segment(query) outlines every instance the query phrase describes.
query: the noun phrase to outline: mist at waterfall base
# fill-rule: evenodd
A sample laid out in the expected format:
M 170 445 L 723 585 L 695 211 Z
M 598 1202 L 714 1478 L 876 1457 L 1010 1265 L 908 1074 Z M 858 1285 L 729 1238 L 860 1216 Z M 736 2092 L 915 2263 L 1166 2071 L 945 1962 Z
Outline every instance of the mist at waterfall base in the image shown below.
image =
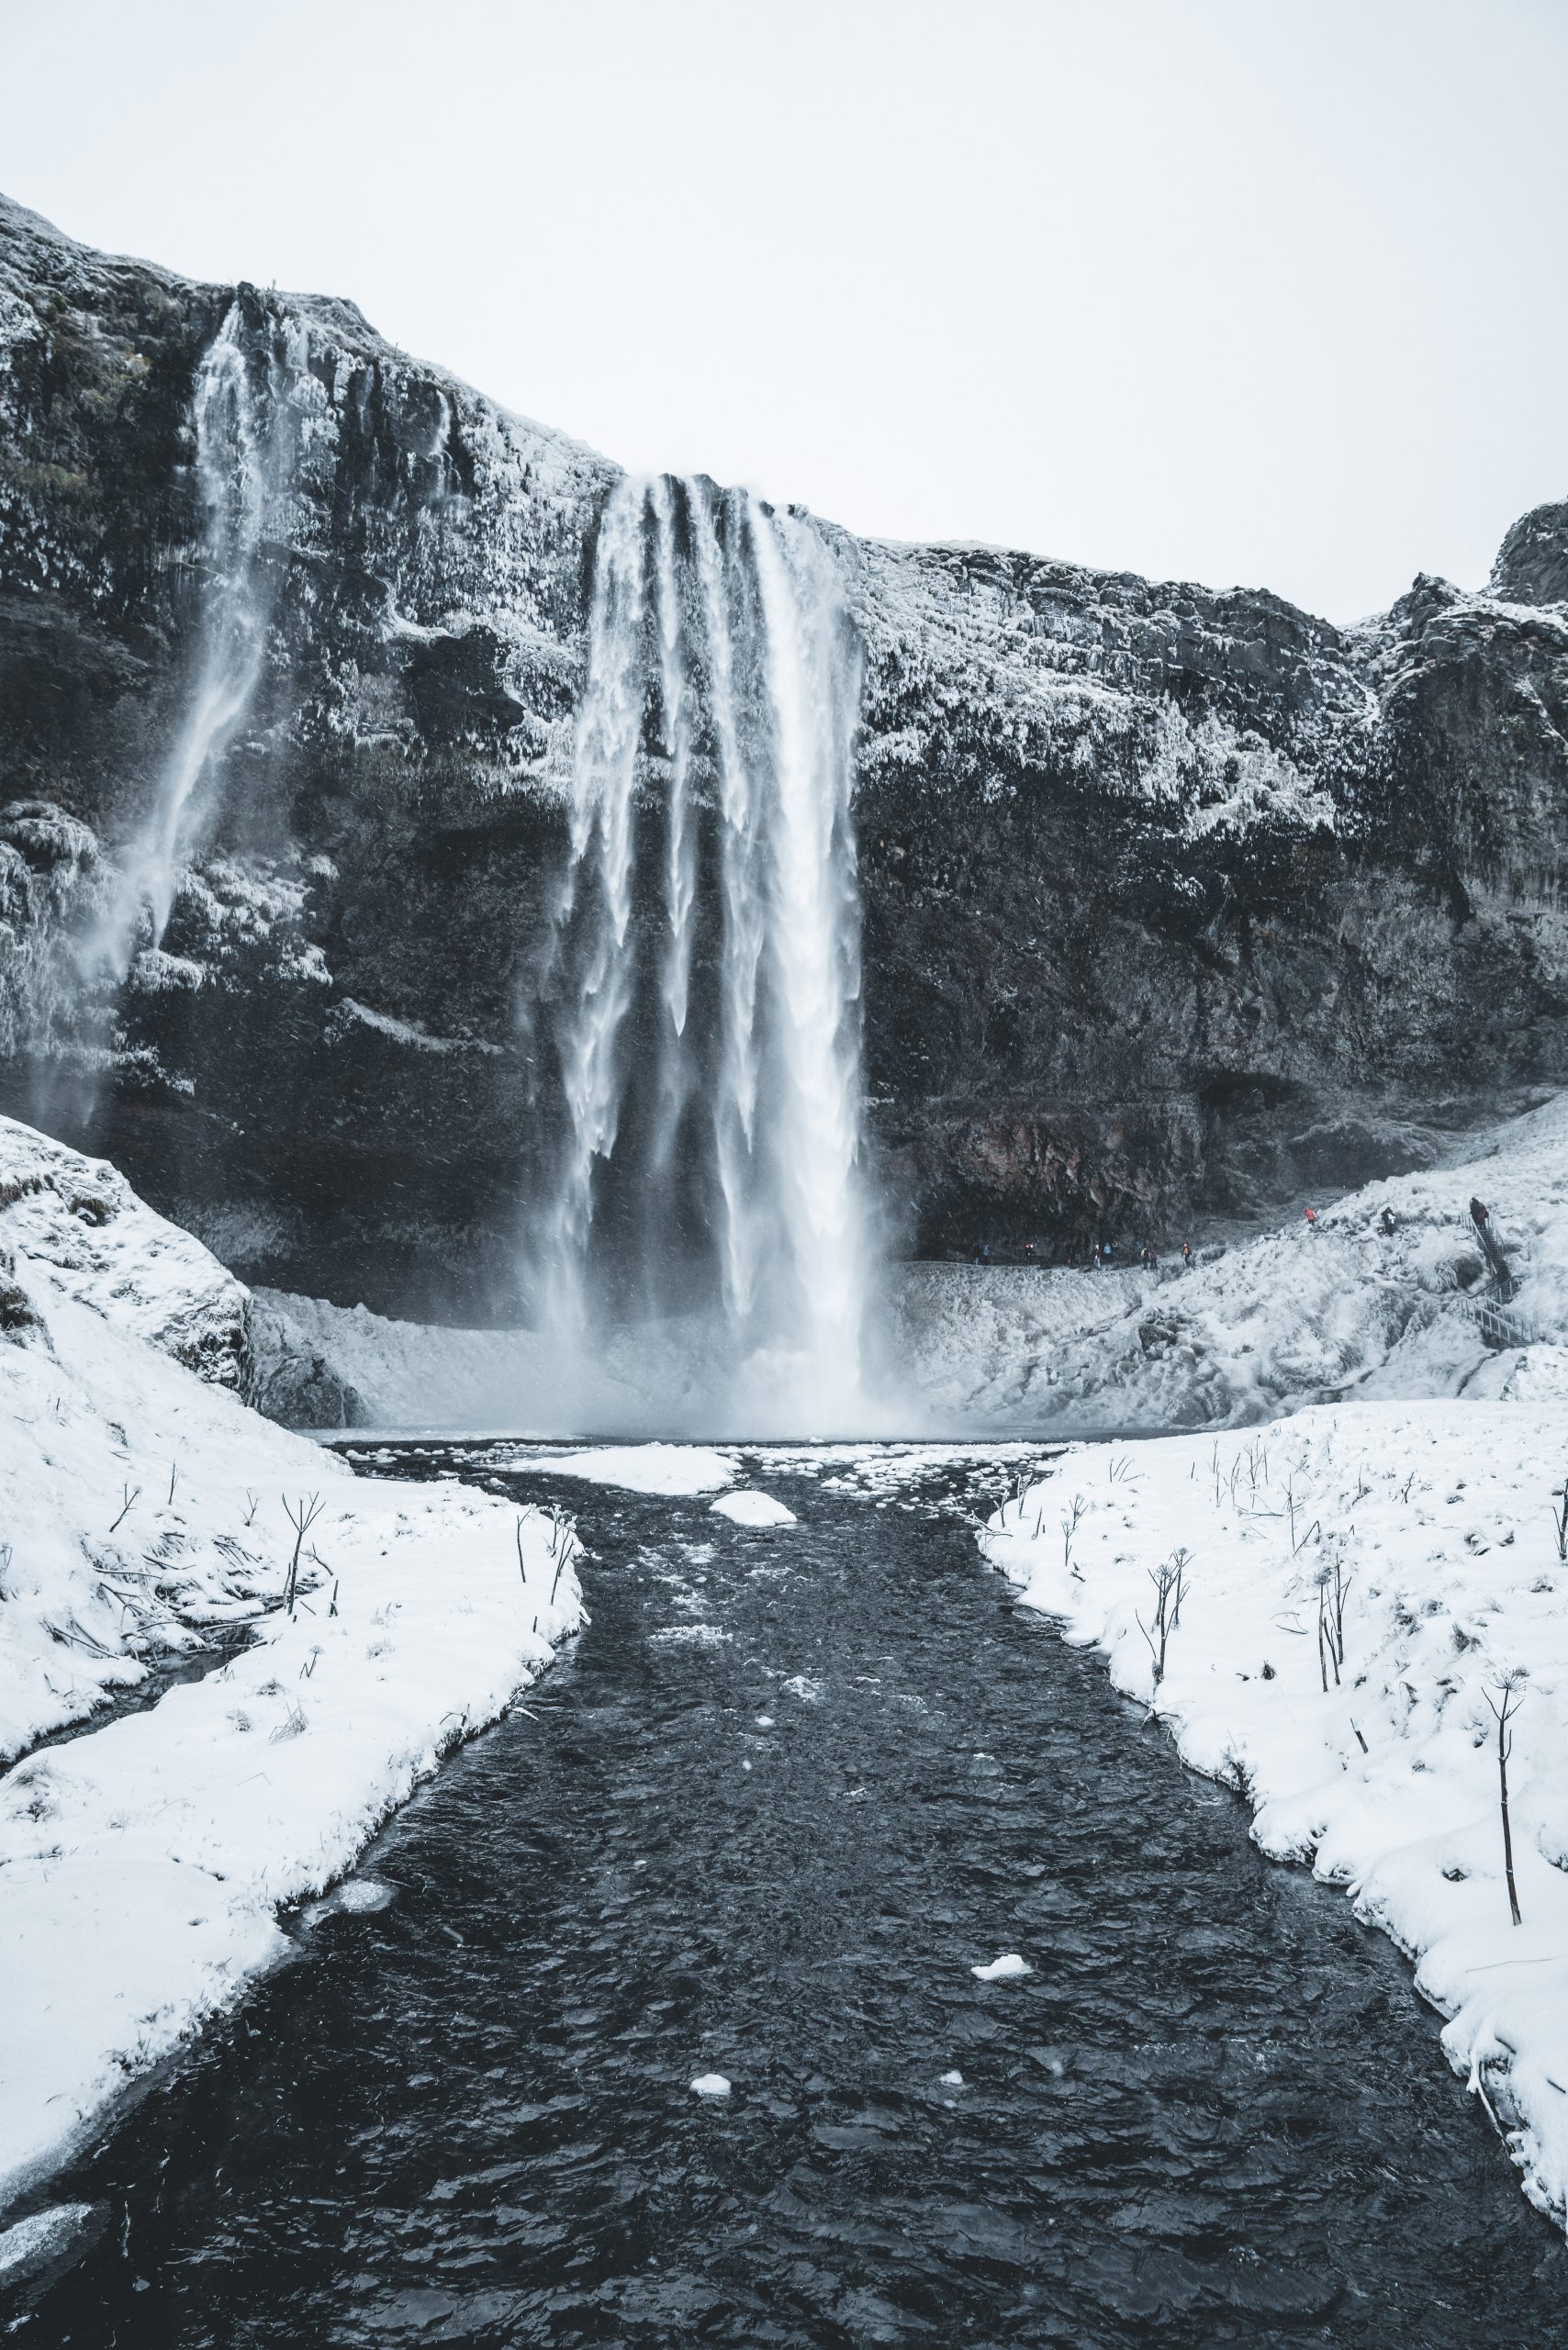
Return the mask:
M 620 484 L 605 509 L 595 547 L 587 682 L 575 732 L 567 861 L 532 1022 L 540 1113 L 553 1123 L 554 1170 L 530 1218 L 526 1253 L 535 1320 L 588 1412 L 626 1420 L 630 1389 L 654 1399 L 663 1431 L 802 1436 L 869 1431 L 898 1417 L 875 1376 L 868 1313 L 876 1223 L 860 1165 L 859 934 L 852 794 L 860 658 L 830 551 L 812 523 L 706 481 L 667 478 Z

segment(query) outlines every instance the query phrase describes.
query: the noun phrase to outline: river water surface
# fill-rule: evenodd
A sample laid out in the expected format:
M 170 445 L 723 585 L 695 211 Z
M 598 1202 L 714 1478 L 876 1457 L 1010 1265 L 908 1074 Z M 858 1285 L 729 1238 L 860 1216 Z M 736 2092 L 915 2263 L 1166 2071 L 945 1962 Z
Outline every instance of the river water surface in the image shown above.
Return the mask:
M 689 1500 L 553 1483 L 580 1514 L 590 1625 L 521 1709 L 454 1757 L 376 1841 L 360 1874 L 394 1897 L 297 1920 L 298 1952 L 61 2183 L 113 2215 L 95 2251 L 48 2296 L 21 2338 L 84 2345 L 717 2344 L 837 2350 L 866 2344 L 1352 2344 L 1360 2350 L 1545 2350 L 1563 2338 L 1568 2253 L 1522 2199 L 1503 2152 L 1447 2065 L 1403 1961 L 1332 1892 L 1257 1856 L 1238 1802 L 1183 1771 L 1162 1737 L 985 1568 L 966 1518 L 998 1472 L 956 1455 L 918 1467 L 882 1451 L 845 1461 L 749 1455 L 746 1472 L 799 1513 L 796 1527 L 748 1531 Z M 362 1468 L 462 1471 L 523 1497 L 543 1488 L 469 1452 L 358 1461 Z M 982 1984 L 971 1968 L 1012 1951 L 1032 1973 Z M 711 2100 L 689 2085 L 717 2073 L 733 2089 Z

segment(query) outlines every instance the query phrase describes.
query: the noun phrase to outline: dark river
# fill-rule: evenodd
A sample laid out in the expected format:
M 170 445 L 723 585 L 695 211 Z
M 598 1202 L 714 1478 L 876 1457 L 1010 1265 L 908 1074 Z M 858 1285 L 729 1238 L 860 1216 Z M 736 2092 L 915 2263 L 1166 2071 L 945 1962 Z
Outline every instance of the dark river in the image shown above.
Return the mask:
M 580 1513 L 592 1625 L 529 1703 L 455 1758 L 375 1844 L 361 1872 L 395 1890 L 384 1908 L 298 1921 L 299 1962 L 276 1973 L 58 2186 L 111 2211 L 96 2247 L 41 2301 L 20 2338 L 86 2345 L 613 2344 L 866 2345 L 1338 2344 L 1372 2350 L 1549 2350 L 1568 2324 L 1568 2252 L 1522 2199 L 1504 2152 L 1447 2065 L 1403 1961 L 1333 1893 L 1255 1854 L 1240 1804 L 1182 1770 L 1165 1740 L 987 1571 L 954 1502 L 973 1505 L 978 1464 L 946 1464 L 874 1495 L 757 1455 L 749 1472 L 799 1513 L 798 1527 L 748 1532 L 691 1501 L 554 1485 Z M 1014 1951 L 1033 1972 L 982 1984 L 970 1968 Z M 716 2101 L 689 2087 L 712 2073 L 734 2083 Z

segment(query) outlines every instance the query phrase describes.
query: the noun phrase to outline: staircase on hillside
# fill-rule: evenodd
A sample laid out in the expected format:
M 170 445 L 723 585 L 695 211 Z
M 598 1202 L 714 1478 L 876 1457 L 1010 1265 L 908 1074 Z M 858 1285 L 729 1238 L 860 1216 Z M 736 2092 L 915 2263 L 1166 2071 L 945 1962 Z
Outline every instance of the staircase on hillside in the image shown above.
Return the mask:
M 1493 1292 L 1464 1299 L 1462 1311 L 1476 1326 L 1487 1346 L 1498 1351 L 1541 1343 L 1551 1336 L 1529 1315 L 1520 1313 L 1514 1304 L 1519 1284 L 1508 1262 L 1490 1213 L 1477 1197 L 1470 1202 L 1470 1220 L 1493 1276 Z

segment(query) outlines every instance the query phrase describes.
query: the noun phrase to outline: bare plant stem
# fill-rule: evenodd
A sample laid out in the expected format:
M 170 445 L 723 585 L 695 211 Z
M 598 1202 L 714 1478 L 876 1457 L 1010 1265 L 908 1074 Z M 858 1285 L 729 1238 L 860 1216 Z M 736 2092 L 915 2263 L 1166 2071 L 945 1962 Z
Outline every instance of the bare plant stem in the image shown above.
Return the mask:
M 1500 1807 L 1506 1883 L 1513 1925 L 1517 1927 L 1523 1923 L 1517 1889 L 1511 1836 L 1507 1772 L 1512 1748 L 1511 1718 L 1522 1701 L 1524 1674 L 1518 1669 L 1503 1675 L 1497 1684 L 1499 1703 L 1487 1692 L 1487 1703 L 1498 1726 L 1497 1748 L 1500 1790 Z
M 314 1494 L 307 1497 L 302 1496 L 292 1505 L 286 1496 L 280 1497 L 286 1515 L 296 1532 L 296 1540 L 286 1581 L 284 1602 L 292 1619 L 295 1611 L 300 1555 L 306 1534 L 320 1514 L 323 1505 L 319 1495 Z

